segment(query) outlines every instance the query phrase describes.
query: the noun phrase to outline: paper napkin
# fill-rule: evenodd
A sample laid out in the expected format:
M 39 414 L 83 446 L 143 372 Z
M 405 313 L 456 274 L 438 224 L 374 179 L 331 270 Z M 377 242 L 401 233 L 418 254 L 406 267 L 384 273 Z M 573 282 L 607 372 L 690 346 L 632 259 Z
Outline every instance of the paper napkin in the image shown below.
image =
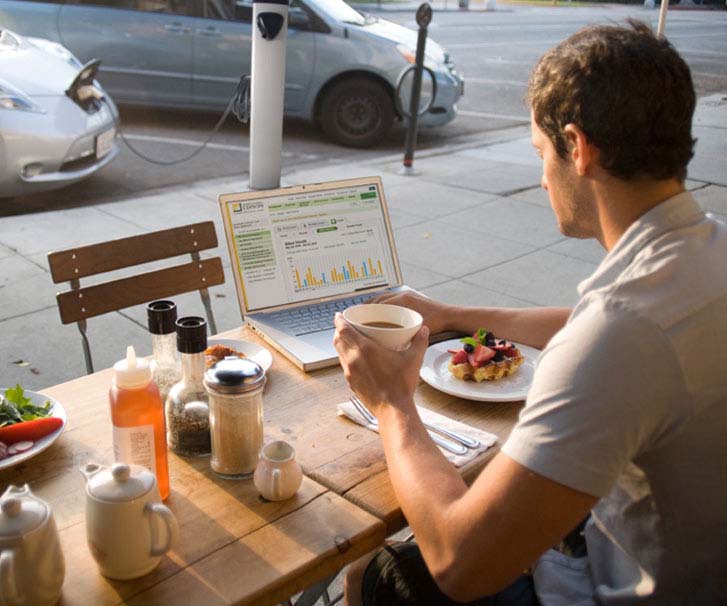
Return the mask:
M 423 421 L 433 425 L 437 425 L 451 431 L 455 431 L 480 441 L 480 446 L 475 449 L 468 449 L 466 454 L 461 455 L 455 454 L 447 450 L 440 448 L 445 457 L 457 467 L 460 467 L 478 456 L 498 441 L 496 435 L 463 423 L 423 407 L 417 406 L 418 413 Z M 349 400 L 337 405 L 338 415 L 346 417 L 360 425 L 378 433 L 378 426 L 367 423 Z

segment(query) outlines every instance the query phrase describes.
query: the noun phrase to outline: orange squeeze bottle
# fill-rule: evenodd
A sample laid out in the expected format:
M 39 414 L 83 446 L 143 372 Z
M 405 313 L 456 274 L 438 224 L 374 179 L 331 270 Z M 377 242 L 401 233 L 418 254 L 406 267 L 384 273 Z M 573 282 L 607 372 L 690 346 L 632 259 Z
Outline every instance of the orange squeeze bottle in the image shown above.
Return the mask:
M 169 495 L 169 479 L 164 408 L 157 386 L 152 379 L 149 363 L 143 359 L 137 359 L 133 346 L 128 346 L 126 358 L 115 363 L 113 367 L 114 374 L 109 394 L 110 405 L 113 428 L 114 461 L 144 466 L 155 474 L 161 498 L 165 500 Z

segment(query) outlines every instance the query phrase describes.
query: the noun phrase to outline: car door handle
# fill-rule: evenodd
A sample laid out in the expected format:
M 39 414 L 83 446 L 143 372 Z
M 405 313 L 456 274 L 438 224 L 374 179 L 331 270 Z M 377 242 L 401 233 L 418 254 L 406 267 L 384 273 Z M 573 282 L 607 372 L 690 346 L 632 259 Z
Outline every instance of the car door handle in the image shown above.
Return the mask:
M 215 27 L 211 26 L 206 28 L 199 28 L 194 31 L 199 35 L 210 37 L 216 37 L 221 36 L 221 31 Z
M 172 23 L 170 24 L 166 24 L 163 26 L 164 30 L 170 32 L 175 33 L 179 33 L 183 34 L 191 32 L 191 28 L 183 26 L 181 23 Z

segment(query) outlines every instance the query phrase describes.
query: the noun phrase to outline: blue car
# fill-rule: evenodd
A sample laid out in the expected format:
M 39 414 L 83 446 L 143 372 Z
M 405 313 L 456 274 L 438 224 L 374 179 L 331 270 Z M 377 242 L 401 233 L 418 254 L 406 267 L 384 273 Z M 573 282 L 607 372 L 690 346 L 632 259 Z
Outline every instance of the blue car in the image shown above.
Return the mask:
M 94 58 L 102 61 L 98 79 L 118 103 L 157 107 L 220 110 L 226 107 L 242 74 L 250 74 L 252 0 L 73 0 L 53 1 L 0 0 L 0 25 L 25 35 L 40 36 L 62 43 L 84 63 Z M 290 11 L 286 64 L 285 115 L 316 121 L 328 136 L 346 146 L 369 147 L 385 135 L 398 115 L 393 95 L 401 72 L 413 63 L 416 44 L 416 32 L 390 22 L 358 12 L 341 0 L 292 0 Z M 436 75 L 436 96 L 428 112 L 420 118 L 421 126 L 445 125 L 456 116 L 456 104 L 463 92 L 463 82 L 448 54 L 431 38 L 426 45 L 426 64 Z

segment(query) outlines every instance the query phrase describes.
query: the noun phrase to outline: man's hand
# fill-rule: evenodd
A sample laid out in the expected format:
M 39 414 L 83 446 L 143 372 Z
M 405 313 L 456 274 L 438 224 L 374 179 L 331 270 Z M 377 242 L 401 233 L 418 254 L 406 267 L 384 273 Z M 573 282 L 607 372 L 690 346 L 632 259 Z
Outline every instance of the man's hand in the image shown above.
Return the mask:
M 336 329 L 333 342 L 337 350 L 346 379 L 353 392 L 378 416 L 384 406 L 391 405 L 402 408 L 413 406 L 413 396 L 418 380 L 423 357 L 428 344 L 429 329 L 424 325 L 413 339 L 409 348 L 403 351 L 393 351 L 382 346 L 358 331 L 343 318 L 342 314 L 337 313 L 334 320 Z
M 423 318 L 423 324 L 427 326 L 431 334 L 435 334 L 453 329 L 447 324 L 451 316 L 450 312 L 451 306 L 445 304 L 429 298 L 419 293 L 411 291 L 403 291 L 395 293 L 387 293 L 379 296 L 371 301 L 374 303 L 397 305 L 411 309 L 421 314 Z

